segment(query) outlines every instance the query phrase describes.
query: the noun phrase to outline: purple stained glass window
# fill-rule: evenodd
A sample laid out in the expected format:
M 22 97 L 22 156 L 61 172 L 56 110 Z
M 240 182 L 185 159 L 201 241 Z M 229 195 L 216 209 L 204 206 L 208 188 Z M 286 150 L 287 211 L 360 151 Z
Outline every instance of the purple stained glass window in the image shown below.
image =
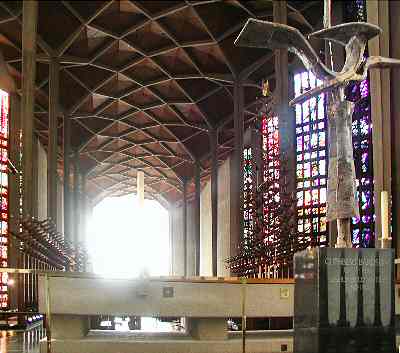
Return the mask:
M 360 218 L 353 218 L 351 228 L 353 245 L 356 247 L 374 247 L 375 237 L 375 213 L 374 208 L 373 161 L 372 128 L 370 95 L 369 88 L 369 78 L 362 81 L 350 83 L 346 89 L 346 98 L 355 103 L 355 105 L 352 121 L 353 152 L 354 156 L 357 181 L 358 198 L 360 207 Z M 365 0 L 353 0 L 355 1 L 346 2 L 344 15 L 347 22 L 359 21 L 366 22 L 366 5 Z M 368 56 L 367 50 L 364 57 Z
M 327 121 L 325 113 L 325 108 L 324 95 L 322 94 L 315 98 L 312 98 L 301 104 L 296 105 L 295 109 L 296 123 L 296 151 L 297 165 L 296 169 L 297 181 L 297 200 L 298 222 L 298 243 L 306 246 L 310 245 L 315 246 L 325 246 L 327 241 L 326 200 L 327 168 L 327 163 L 326 159 L 327 153 L 326 137 L 327 133 Z M 295 96 L 301 95 L 300 94 L 321 84 L 321 82 L 310 72 L 303 72 L 298 74 L 294 75 Z
M 375 216 L 374 211 L 373 188 L 372 133 L 371 108 L 370 104 L 369 83 L 368 79 L 358 83 L 351 83 L 347 89 L 346 95 L 348 100 L 353 101 L 355 104 L 352 122 L 353 149 L 356 171 L 358 198 L 360 206 L 360 218 L 352 218 L 352 237 L 353 245 L 357 247 L 374 247 L 374 242 L 375 238 L 374 227 Z

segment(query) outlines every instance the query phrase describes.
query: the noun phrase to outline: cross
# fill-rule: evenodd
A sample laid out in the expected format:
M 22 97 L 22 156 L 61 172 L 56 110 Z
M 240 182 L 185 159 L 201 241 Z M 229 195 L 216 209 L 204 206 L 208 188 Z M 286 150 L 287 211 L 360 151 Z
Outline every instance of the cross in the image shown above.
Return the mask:
M 327 221 L 337 220 L 338 232 L 336 247 L 352 247 L 350 228 L 351 217 L 359 217 L 359 210 L 356 192 L 356 179 L 353 155 L 352 138 L 352 124 L 353 104 L 345 99 L 344 90 L 350 81 L 361 81 L 366 79 L 369 68 L 388 68 L 400 65 L 400 60 L 376 56 L 371 56 L 364 60 L 364 52 L 368 40 L 380 34 L 382 30 L 377 26 L 369 23 L 359 22 L 348 23 L 326 28 L 308 35 L 312 37 L 335 42 L 345 47 L 346 53 L 345 64 L 340 72 L 336 72 L 326 66 L 317 55 L 308 41 L 297 28 L 281 24 L 253 19 L 249 19 L 234 43 L 239 46 L 273 49 L 287 49 L 298 56 L 306 68 L 322 81 L 321 85 L 305 92 L 291 101 L 289 105 L 299 104 L 311 98 L 327 92 L 332 94 L 328 111 L 328 135 L 329 161 L 328 172 Z

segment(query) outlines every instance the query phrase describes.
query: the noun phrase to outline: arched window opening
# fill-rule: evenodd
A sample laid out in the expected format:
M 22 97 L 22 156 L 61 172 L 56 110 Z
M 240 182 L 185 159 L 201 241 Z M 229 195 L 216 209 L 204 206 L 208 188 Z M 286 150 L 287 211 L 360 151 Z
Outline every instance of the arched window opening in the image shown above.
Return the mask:
M 131 194 L 119 197 L 107 197 L 94 207 L 89 233 L 88 242 L 89 255 L 92 262 L 94 272 L 105 276 L 114 277 L 134 278 L 144 274 L 154 276 L 169 275 L 170 264 L 169 253 L 169 220 L 168 211 L 161 206 L 157 201 L 146 199 L 142 210 L 137 203 L 136 195 Z
M 143 208 L 139 207 L 136 195 L 131 194 L 119 197 L 107 197 L 94 207 L 91 221 L 89 227 L 88 246 L 89 256 L 94 273 L 111 278 L 138 278 L 150 276 L 168 276 L 170 271 L 169 216 L 168 211 L 161 206 L 157 201 L 145 199 Z M 183 326 L 181 318 L 167 319 L 160 318 L 105 316 L 91 317 L 91 329 L 96 330 L 166 332 L 182 330 Z

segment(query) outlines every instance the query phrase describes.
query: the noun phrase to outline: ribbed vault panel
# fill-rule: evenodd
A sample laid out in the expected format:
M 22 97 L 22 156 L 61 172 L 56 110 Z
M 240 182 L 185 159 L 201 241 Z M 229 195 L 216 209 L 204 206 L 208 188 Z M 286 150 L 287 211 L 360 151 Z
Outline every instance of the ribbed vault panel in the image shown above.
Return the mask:
M 162 202 L 179 200 L 182 195 L 183 178 L 193 177 L 195 159 L 202 158 L 202 174 L 207 175 L 209 148 L 209 130 L 218 126 L 224 126 L 219 133 L 219 157 L 224 158 L 233 148 L 233 134 L 231 121 L 233 112 L 233 85 L 236 77 L 246 73 L 244 98 L 246 109 L 245 121 L 252 118 L 260 92 L 256 86 L 264 77 L 269 77 L 272 89 L 275 85 L 273 55 L 268 50 L 235 47 L 233 43 L 248 17 L 272 20 L 272 1 L 130 1 L 40 1 L 37 44 L 38 61 L 36 78 L 35 127 L 43 143 L 47 145 L 48 113 L 48 64 L 51 57 L 57 57 L 61 65 L 60 80 L 60 106 L 63 114 L 71 118 L 72 147 L 79 150 L 79 162 L 82 169 L 88 173 L 88 191 L 96 201 L 107 195 L 120 195 L 135 191 L 137 170 L 142 169 L 145 174 L 147 196 L 156 198 Z M 2 1 L 0 5 L 0 47 L 19 88 L 21 80 L 21 64 L 22 2 Z M 310 32 L 322 16 L 322 8 L 319 1 L 293 1 L 288 8 L 288 22 L 304 32 Z M 62 137 L 61 118 L 59 132 Z

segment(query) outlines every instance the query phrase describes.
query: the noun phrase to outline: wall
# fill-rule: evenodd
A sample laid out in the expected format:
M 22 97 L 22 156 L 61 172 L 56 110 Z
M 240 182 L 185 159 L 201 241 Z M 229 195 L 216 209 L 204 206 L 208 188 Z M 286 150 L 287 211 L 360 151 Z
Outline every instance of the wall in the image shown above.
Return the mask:
M 219 169 L 218 182 L 218 250 L 217 248 L 218 263 L 217 272 L 218 276 L 229 276 L 230 272 L 226 267 L 225 261 L 232 255 L 231 252 L 231 221 L 230 223 L 231 215 L 230 180 L 230 170 L 232 164 L 230 158 L 223 163 Z
M 47 205 L 48 201 L 47 186 L 47 174 L 48 172 L 47 153 L 40 141 L 37 138 L 37 215 L 39 220 L 47 219 Z M 62 233 L 64 229 L 63 214 L 63 184 L 61 179 L 57 176 L 57 215 L 58 231 Z
M 195 245 L 194 247 L 195 241 L 195 229 L 194 218 L 195 214 L 194 203 L 188 203 L 187 212 L 187 242 L 188 246 L 187 247 L 187 276 L 195 276 L 196 267 L 196 258 Z
M 183 257 L 184 257 L 183 238 L 183 216 L 181 208 L 176 207 L 172 207 L 169 209 L 170 223 L 170 235 L 171 267 L 170 274 L 174 276 L 183 276 L 184 272 Z
M 182 207 L 172 207 L 169 209 L 170 217 L 170 235 L 171 267 L 170 274 L 174 276 L 184 276 L 184 252 L 183 229 L 183 212 Z M 189 202 L 187 206 L 187 263 L 186 261 L 187 269 L 187 276 L 195 276 L 195 242 L 194 213 L 193 203 Z
M 229 270 L 226 269 L 225 260 L 231 255 L 230 220 L 230 171 L 231 163 L 229 157 L 219 168 L 218 179 L 218 244 L 217 253 L 218 259 L 217 272 L 218 276 L 229 276 Z M 211 182 L 209 179 L 203 188 L 200 195 L 200 275 L 205 276 L 212 276 L 212 225 L 211 202 Z M 171 268 L 171 275 L 177 275 L 181 276 L 184 274 L 183 259 L 184 255 L 183 242 L 183 214 L 182 207 L 174 207 L 170 209 L 170 227 L 171 257 L 172 261 Z M 189 277 L 195 274 L 195 245 L 194 210 L 193 203 L 189 202 L 187 209 L 187 273 Z
M 230 218 L 231 211 L 230 194 L 230 177 L 231 159 L 229 158 L 218 168 L 218 223 L 217 230 L 218 234 L 217 253 L 217 276 L 229 276 L 229 271 L 226 267 L 225 260 L 230 257 L 231 253 L 230 249 L 231 245 L 230 230 L 231 225 Z M 201 193 L 201 213 L 200 220 L 201 224 L 200 231 L 201 235 L 200 248 L 201 255 L 200 268 L 200 274 L 206 276 L 212 276 L 212 225 L 211 202 L 211 180 L 208 181 Z
M 201 192 L 200 197 L 200 275 L 205 276 L 212 276 L 212 223 L 211 200 L 211 181 L 209 180 Z

